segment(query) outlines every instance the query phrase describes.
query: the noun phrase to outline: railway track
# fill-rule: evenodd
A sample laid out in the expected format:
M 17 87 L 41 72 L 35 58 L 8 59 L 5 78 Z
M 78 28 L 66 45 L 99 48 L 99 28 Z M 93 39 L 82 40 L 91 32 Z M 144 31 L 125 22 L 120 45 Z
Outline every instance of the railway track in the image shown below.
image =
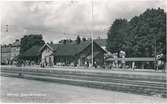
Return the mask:
M 19 77 L 18 75 L 21 73 L 25 79 L 33 79 L 45 81 L 49 81 L 61 83 L 68 84 L 83 86 L 98 88 L 110 90 L 125 92 L 138 94 L 151 95 L 157 96 L 166 97 L 167 93 L 166 84 L 166 80 L 164 79 L 159 79 L 158 77 L 154 79 L 149 79 L 143 78 L 141 75 L 140 77 L 135 75 L 130 77 L 123 75 L 122 76 L 118 74 L 113 76 L 112 74 L 96 73 L 81 72 L 75 71 L 74 72 L 70 71 L 47 70 L 43 70 L 23 69 L 9 69 L 1 68 L 1 75 L 4 76 Z

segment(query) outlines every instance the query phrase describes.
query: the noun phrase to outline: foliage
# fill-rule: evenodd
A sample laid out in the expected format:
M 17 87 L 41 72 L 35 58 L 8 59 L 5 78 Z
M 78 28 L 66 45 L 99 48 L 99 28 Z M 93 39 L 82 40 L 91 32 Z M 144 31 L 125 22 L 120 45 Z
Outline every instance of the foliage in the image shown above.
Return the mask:
M 80 44 L 81 40 L 80 36 L 78 35 L 76 39 L 76 43 L 79 44 Z
M 121 48 L 125 46 L 123 46 L 124 44 L 125 39 L 126 35 L 127 20 L 125 19 L 116 19 L 109 30 L 108 34 L 107 45 L 107 49 L 111 52 L 113 53 L 118 52 L 123 49 Z
M 59 43 L 64 44 L 72 43 L 73 41 L 70 39 L 62 39 L 64 40 L 60 40 Z
M 41 34 L 37 35 L 39 34 L 35 35 L 37 34 L 32 34 L 30 35 L 26 35 L 22 38 L 21 39 L 21 44 L 20 53 L 22 54 L 27 50 L 31 48 L 32 46 L 36 45 L 40 45 L 41 46 L 45 44 L 43 43 L 45 43 Z
M 117 52 L 121 50 L 125 50 L 127 54 L 128 57 L 153 57 L 158 54 L 162 54 L 160 53 L 166 54 L 166 14 L 163 9 L 157 8 L 159 9 L 147 9 L 145 12 L 138 16 L 133 17 L 130 21 L 126 23 L 124 19 L 124 22 L 123 19 L 116 19 L 108 32 L 108 36 L 107 49 L 111 52 Z

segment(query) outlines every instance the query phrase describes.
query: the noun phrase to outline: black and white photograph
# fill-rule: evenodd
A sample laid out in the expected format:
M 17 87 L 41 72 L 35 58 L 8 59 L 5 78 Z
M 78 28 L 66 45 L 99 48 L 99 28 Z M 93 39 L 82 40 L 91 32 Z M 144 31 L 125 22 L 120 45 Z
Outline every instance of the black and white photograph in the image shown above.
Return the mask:
M 47 0 L 43 1 L 35 0 L 0 0 L 0 22 L 1 26 L 0 39 L 0 56 L 0 103 L 100 103 L 123 104 L 167 104 L 167 68 L 166 43 L 167 39 L 166 28 L 167 0 Z

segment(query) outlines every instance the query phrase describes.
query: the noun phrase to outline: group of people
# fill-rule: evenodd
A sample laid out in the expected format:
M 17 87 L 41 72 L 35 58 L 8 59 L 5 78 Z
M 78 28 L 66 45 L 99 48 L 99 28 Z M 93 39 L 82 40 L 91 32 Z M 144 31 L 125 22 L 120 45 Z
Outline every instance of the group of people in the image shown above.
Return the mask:
M 126 65 L 125 60 L 126 53 L 124 51 L 120 51 L 119 56 L 121 58 L 122 58 L 121 62 L 119 64 L 118 59 L 118 53 L 114 53 L 113 55 L 114 61 L 112 67 L 119 68 L 117 67 L 125 68 Z
M 51 63 L 47 63 L 46 61 L 44 62 L 40 62 L 40 67 L 44 68 L 45 67 L 50 66 L 50 67 L 54 65 Z

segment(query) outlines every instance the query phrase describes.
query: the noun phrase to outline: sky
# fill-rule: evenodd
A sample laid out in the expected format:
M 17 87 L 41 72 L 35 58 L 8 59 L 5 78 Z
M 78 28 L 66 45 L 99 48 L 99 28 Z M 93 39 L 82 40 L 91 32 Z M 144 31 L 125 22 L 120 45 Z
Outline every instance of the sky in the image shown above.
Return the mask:
M 94 38 L 107 38 L 107 32 L 109 28 L 112 24 L 115 19 L 120 18 L 124 18 L 128 20 L 135 16 L 139 15 L 149 8 L 157 8 L 159 7 L 166 10 L 166 0 L 53 0 L 51 1 L 1 1 L 0 4 L 1 34 L 1 39 L 0 44 L 8 44 L 13 42 L 17 39 L 21 39 L 24 35 L 35 34 L 42 34 L 44 40 L 47 42 L 54 41 L 52 42 L 56 43 L 60 40 L 65 39 L 76 39 L 77 35 L 83 37 L 90 38 L 92 33 Z

